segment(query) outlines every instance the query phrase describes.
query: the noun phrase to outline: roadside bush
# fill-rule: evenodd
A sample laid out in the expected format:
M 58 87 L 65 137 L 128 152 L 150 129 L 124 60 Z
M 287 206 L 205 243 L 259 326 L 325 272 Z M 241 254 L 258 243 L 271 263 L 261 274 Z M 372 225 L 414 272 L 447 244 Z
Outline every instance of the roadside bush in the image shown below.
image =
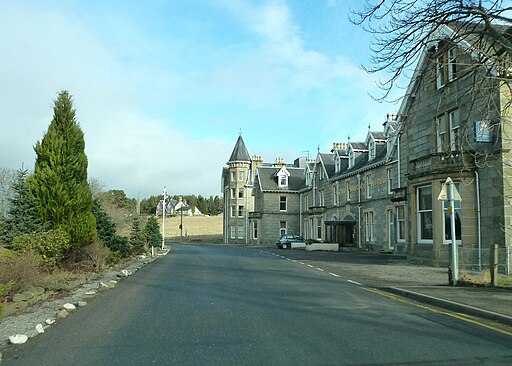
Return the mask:
M 31 251 L 17 252 L 6 249 L 0 249 L 0 300 L 2 300 L 5 296 L 14 294 L 29 286 L 37 286 L 41 284 L 43 280 L 43 274 L 41 258 L 35 253 Z
M 49 271 L 51 271 L 57 267 L 61 262 L 65 254 L 71 248 L 70 237 L 68 233 L 61 229 L 57 229 L 44 232 L 37 232 L 18 236 L 13 239 L 13 249 L 20 252 L 31 251 L 38 253 L 42 260 L 45 268 Z
M 102 270 L 107 263 L 107 259 L 109 258 L 110 250 L 101 243 L 97 242 L 89 245 L 83 248 L 89 259 L 93 265 L 96 270 Z
M 110 244 L 109 248 L 112 252 L 116 252 L 118 253 L 120 257 L 125 257 L 129 256 L 129 243 L 128 238 L 123 236 L 117 235 L 116 234 Z
M 114 264 L 118 264 L 116 263 L 122 262 L 121 261 L 123 257 L 120 253 L 115 251 L 111 251 L 108 258 L 109 262 L 109 263 Z

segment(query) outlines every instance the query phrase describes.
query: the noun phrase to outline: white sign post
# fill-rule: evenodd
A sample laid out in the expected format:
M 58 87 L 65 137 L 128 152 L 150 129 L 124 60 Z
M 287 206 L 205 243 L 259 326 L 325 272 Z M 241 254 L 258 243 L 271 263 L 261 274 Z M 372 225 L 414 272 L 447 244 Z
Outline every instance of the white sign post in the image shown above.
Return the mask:
M 448 212 L 451 216 L 450 222 L 451 224 L 451 260 L 452 276 L 453 286 L 456 286 L 458 279 L 458 250 L 456 240 L 455 215 L 455 210 L 454 201 L 456 200 L 460 201 L 461 197 L 452 180 L 449 176 L 443 185 L 442 189 L 438 197 L 438 200 L 445 201 L 449 201 Z
M 166 204 L 166 200 L 168 196 L 166 190 L 166 186 L 164 186 L 163 195 L 162 222 L 162 250 L 164 250 L 165 238 L 165 228 L 164 230 L 165 224 Z

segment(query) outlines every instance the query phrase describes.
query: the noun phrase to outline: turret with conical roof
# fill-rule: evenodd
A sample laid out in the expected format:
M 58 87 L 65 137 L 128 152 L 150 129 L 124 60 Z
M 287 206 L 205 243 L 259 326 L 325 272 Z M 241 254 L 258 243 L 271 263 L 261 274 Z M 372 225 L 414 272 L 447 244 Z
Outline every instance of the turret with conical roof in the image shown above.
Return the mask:
M 247 149 L 243 139 L 241 135 L 240 135 L 236 143 L 229 160 L 228 163 L 239 162 L 251 162 L 250 156 Z
M 223 171 L 223 181 L 224 209 L 224 243 L 247 244 L 249 235 L 248 228 L 248 215 L 253 209 L 252 184 L 252 170 L 251 172 L 252 161 L 241 134 L 237 140 L 227 164 Z

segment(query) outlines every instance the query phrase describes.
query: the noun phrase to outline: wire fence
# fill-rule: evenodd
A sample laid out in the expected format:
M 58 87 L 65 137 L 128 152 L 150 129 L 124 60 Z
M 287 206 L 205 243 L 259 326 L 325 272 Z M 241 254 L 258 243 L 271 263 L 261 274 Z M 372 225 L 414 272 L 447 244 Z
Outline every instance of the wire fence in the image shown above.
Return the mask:
M 492 256 L 491 255 L 491 248 L 483 248 L 482 250 L 470 248 L 459 248 L 459 269 L 464 270 L 477 271 L 486 270 L 490 269 Z M 498 248 L 498 272 L 502 274 L 509 275 L 511 274 L 511 250 L 508 248 Z

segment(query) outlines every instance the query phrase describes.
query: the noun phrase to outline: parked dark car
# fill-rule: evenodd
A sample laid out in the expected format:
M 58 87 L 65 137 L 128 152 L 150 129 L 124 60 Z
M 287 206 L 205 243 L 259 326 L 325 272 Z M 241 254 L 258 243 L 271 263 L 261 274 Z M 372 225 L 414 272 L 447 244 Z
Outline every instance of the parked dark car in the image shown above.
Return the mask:
M 276 243 L 276 246 L 281 249 L 287 249 L 291 247 L 291 243 L 294 242 L 304 242 L 303 238 L 299 235 L 295 235 L 285 234 L 280 237 Z

